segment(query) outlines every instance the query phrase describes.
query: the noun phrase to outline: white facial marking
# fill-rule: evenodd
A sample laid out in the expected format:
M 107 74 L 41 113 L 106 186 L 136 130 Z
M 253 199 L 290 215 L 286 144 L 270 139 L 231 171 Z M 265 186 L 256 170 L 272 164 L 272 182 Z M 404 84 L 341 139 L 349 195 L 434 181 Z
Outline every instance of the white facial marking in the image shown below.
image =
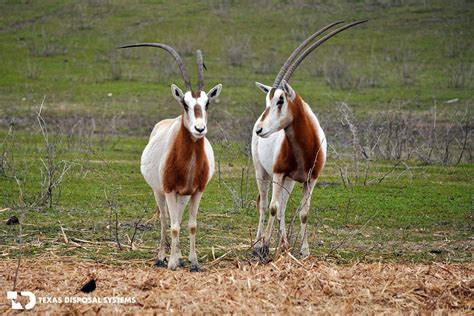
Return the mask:
M 272 100 L 270 98 L 271 90 L 266 96 L 266 108 L 264 112 L 261 116 L 257 124 L 255 132 L 256 132 L 258 136 L 265 138 L 278 131 L 286 127 L 291 122 L 292 118 L 290 113 L 288 109 L 288 102 L 286 98 L 285 93 L 282 89 L 276 89 L 273 94 Z
M 184 102 L 187 106 L 187 111 L 185 108 L 184 118 L 185 126 L 192 135 L 196 138 L 201 138 L 205 136 L 207 132 L 207 113 L 206 106 L 208 99 L 207 94 L 201 91 L 199 96 L 197 98 L 193 97 L 192 93 L 188 91 L 184 96 Z

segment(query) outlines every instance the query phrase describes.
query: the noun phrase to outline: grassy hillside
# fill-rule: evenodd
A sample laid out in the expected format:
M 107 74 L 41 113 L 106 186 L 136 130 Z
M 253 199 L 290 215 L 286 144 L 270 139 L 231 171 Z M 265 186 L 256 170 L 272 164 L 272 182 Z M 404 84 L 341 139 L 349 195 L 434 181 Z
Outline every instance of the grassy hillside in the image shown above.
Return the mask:
M 0 115 L 26 116 L 43 96 L 47 96 L 47 109 L 59 116 L 109 114 L 119 113 L 130 118 L 149 114 L 154 120 L 179 113 L 179 108 L 170 96 L 169 85 L 174 82 L 184 86 L 172 60 L 165 52 L 154 49 L 116 50 L 117 45 L 143 41 L 160 41 L 174 46 L 184 57 L 191 75 L 195 79 L 195 49 L 202 48 L 208 70 L 205 75 L 207 88 L 221 81 L 224 85 L 220 103 L 213 111 L 213 119 L 227 120 L 233 117 L 256 116 L 263 106 L 263 97 L 253 84 L 254 80 L 271 84 L 280 66 L 298 43 L 317 29 L 333 21 L 343 19 L 350 21 L 367 17 L 370 22 L 340 35 L 327 43 L 307 59 L 290 82 L 321 116 L 331 112 L 336 102 L 345 101 L 352 105 L 359 116 L 391 106 L 414 110 L 431 108 L 434 99 L 443 102 L 457 97 L 460 101 L 449 108 L 464 108 L 472 105 L 473 71 L 474 4 L 469 1 L 415 1 L 389 0 L 320 2 L 299 0 L 287 1 L 208 1 L 204 2 L 162 1 L 140 2 L 91 0 L 87 1 L 3 1 L 0 5 L 0 44 Z

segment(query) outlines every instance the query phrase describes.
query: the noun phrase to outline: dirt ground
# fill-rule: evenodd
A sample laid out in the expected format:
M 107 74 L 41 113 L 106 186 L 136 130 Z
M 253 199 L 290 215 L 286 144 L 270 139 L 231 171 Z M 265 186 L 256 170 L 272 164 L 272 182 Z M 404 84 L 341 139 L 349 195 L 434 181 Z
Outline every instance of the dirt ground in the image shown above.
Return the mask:
M 2 293 L 12 289 L 17 274 L 16 291 L 32 291 L 36 296 L 37 302 L 31 313 L 56 313 L 60 311 L 73 314 L 121 314 L 125 312 L 140 314 L 164 313 L 187 314 L 231 314 L 260 314 L 264 313 L 291 314 L 377 313 L 382 312 L 388 313 L 413 311 L 417 312 L 449 310 L 464 313 L 472 313 L 474 309 L 474 264 L 444 264 L 440 263 L 422 264 L 356 263 L 345 265 L 318 261 L 313 258 L 299 260 L 291 256 L 285 256 L 274 262 L 265 265 L 239 261 L 223 261 L 205 266 L 202 273 L 189 273 L 186 268 L 174 271 L 152 267 L 152 262 L 125 262 L 109 265 L 67 257 L 23 258 L 17 271 L 18 260 L 0 260 Z M 0 308 L 0 314 L 12 313 L 10 302 L 3 293 Z M 81 287 L 92 279 L 96 279 L 96 290 L 87 294 L 80 291 Z M 96 301 L 112 298 L 116 300 L 113 304 Z M 66 303 L 66 297 L 70 300 L 84 300 L 84 302 Z M 40 302 L 49 298 L 50 302 Z M 88 298 L 97 302 L 87 302 Z

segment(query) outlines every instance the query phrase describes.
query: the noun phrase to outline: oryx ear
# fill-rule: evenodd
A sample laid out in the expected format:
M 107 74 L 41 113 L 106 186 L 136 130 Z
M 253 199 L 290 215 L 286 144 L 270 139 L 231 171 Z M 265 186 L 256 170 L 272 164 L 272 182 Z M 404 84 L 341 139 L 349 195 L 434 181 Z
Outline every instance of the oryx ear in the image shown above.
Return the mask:
M 268 86 L 258 82 L 255 82 L 256 86 L 262 91 L 266 94 L 270 91 L 272 87 Z
M 207 94 L 208 100 L 210 103 L 214 101 L 220 95 L 222 88 L 222 84 L 218 84 L 211 89 L 209 91 Z
M 182 91 L 179 87 L 174 84 L 172 84 L 171 87 L 172 94 L 175 99 L 181 104 L 184 98 L 184 95 Z
M 283 89 L 286 93 L 287 94 L 287 98 L 291 101 L 295 99 L 296 94 L 294 90 L 286 81 L 287 80 L 282 80 L 282 83 Z

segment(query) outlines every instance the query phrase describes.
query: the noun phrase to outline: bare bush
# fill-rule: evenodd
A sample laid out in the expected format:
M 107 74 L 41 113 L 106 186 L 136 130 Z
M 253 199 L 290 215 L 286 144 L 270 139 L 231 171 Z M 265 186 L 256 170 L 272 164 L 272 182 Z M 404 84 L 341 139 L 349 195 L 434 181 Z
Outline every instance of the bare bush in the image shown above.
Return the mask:
M 40 79 L 41 75 L 41 70 L 37 63 L 33 62 L 35 61 L 28 60 L 26 64 L 25 75 L 26 78 L 30 80 L 36 80 Z
M 408 47 L 403 43 L 401 43 L 393 50 L 391 54 L 387 56 L 387 61 L 395 63 L 405 63 L 410 61 L 413 60 L 413 53 L 410 47 Z
M 164 83 L 169 81 L 170 77 L 179 72 L 176 63 L 170 63 L 166 56 L 159 55 L 152 58 L 150 63 L 158 77 L 157 80 Z
M 21 38 L 19 39 L 21 43 L 28 51 L 31 57 L 51 57 L 60 55 L 64 55 L 68 51 L 69 47 L 60 42 L 58 38 L 48 33 L 43 29 L 39 37 L 39 40 L 28 38 Z
M 441 50 L 442 56 L 448 58 L 452 59 L 461 57 L 472 48 L 472 43 L 464 40 L 463 30 L 446 32 L 444 29 L 439 35 L 443 42 Z M 448 26 L 445 28 L 449 29 L 450 27 Z
M 185 37 L 180 37 L 177 41 L 174 46 L 181 56 L 185 57 L 186 56 L 194 56 L 196 47 L 196 40 L 192 37 L 187 36 L 189 37 L 183 36 Z
M 324 77 L 325 73 L 325 65 L 321 63 L 321 61 L 314 59 L 310 59 L 306 61 L 307 65 L 307 67 L 305 67 L 308 71 L 311 76 L 318 77 Z
M 212 0 L 208 0 L 208 7 L 210 11 L 219 16 L 226 18 L 229 16 L 232 3 L 232 0 L 217 0 L 219 1 Z
M 266 58 L 257 60 L 254 59 L 252 62 L 252 67 L 256 74 L 272 74 L 276 72 L 276 67 L 275 62 L 276 58 L 276 54 L 273 50 L 271 53 L 263 54 L 267 57 Z
M 456 89 L 464 88 L 468 85 L 468 81 L 469 81 L 473 74 L 472 68 L 470 65 L 466 64 L 459 64 L 454 66 L 446 71 L 446 75 L 448 80 L 448 87 L 451 88 L 458 88 Z
M 77 30 L 85 30 L 92 29 L 95 22 L 97 18 L 96 14 L 92 14 L 89 11 L 88 3 L 84 2 L 77 2 L 73 7 L 71 11 L 69 19 L 70 27 Z M 95 6 L 94 10 L 98 10 Z
M 341 56 L 337 55 L 336 56 L 326 61 L 324 65 L 324 73 L 326 82 L 328 86 L 334 89 L 348 89 L 353 87 L 353 79 L 351 75 L 348 70 L 347 64 Z
M 110 68 L 109 73 L 110 79 L 114 81 L 121 80 L 123 75 L 123 73 L 121 65 L 117 59 L 116 55 L 114 55 L 115 57 L 110 60 L 109 61 Z
M 233 38 L 234 37 L 229 37 L 225 43 L 225 50 L 228 63 L 232 66 L 237 67 L 243 65 L 248 59 L 252 57 L 250 41 L 250 37 L 245 37 L 237 39 Z
M 399 74 L 401 82 L 405 85 L 413 85 L 416 81 L 416 75 L 418 71 L 420 68 L 421 64 L 405 62 L 403 62 L 399 67 Z
M 37 120 L 44 142 L 45 157 L 40 159 L 42 166 L 40 167 L 41 173 L 41 187 L 42 189 L 36 203 L 39 205 L 47 204 L 49 208 L 53 208 L 53 203 L 54 193 L 56 192 L 60 194 L 61 185 L 67 172 L 72 167 L 73 163 L 65 160 L 58 159 L 62 144 L 60 142 L 60 135 L 56 134 L 55 137 L 51 137 L 46 123 L 42 115 L 42 113 L 44 102 L 44 98 L 37 112 Z

